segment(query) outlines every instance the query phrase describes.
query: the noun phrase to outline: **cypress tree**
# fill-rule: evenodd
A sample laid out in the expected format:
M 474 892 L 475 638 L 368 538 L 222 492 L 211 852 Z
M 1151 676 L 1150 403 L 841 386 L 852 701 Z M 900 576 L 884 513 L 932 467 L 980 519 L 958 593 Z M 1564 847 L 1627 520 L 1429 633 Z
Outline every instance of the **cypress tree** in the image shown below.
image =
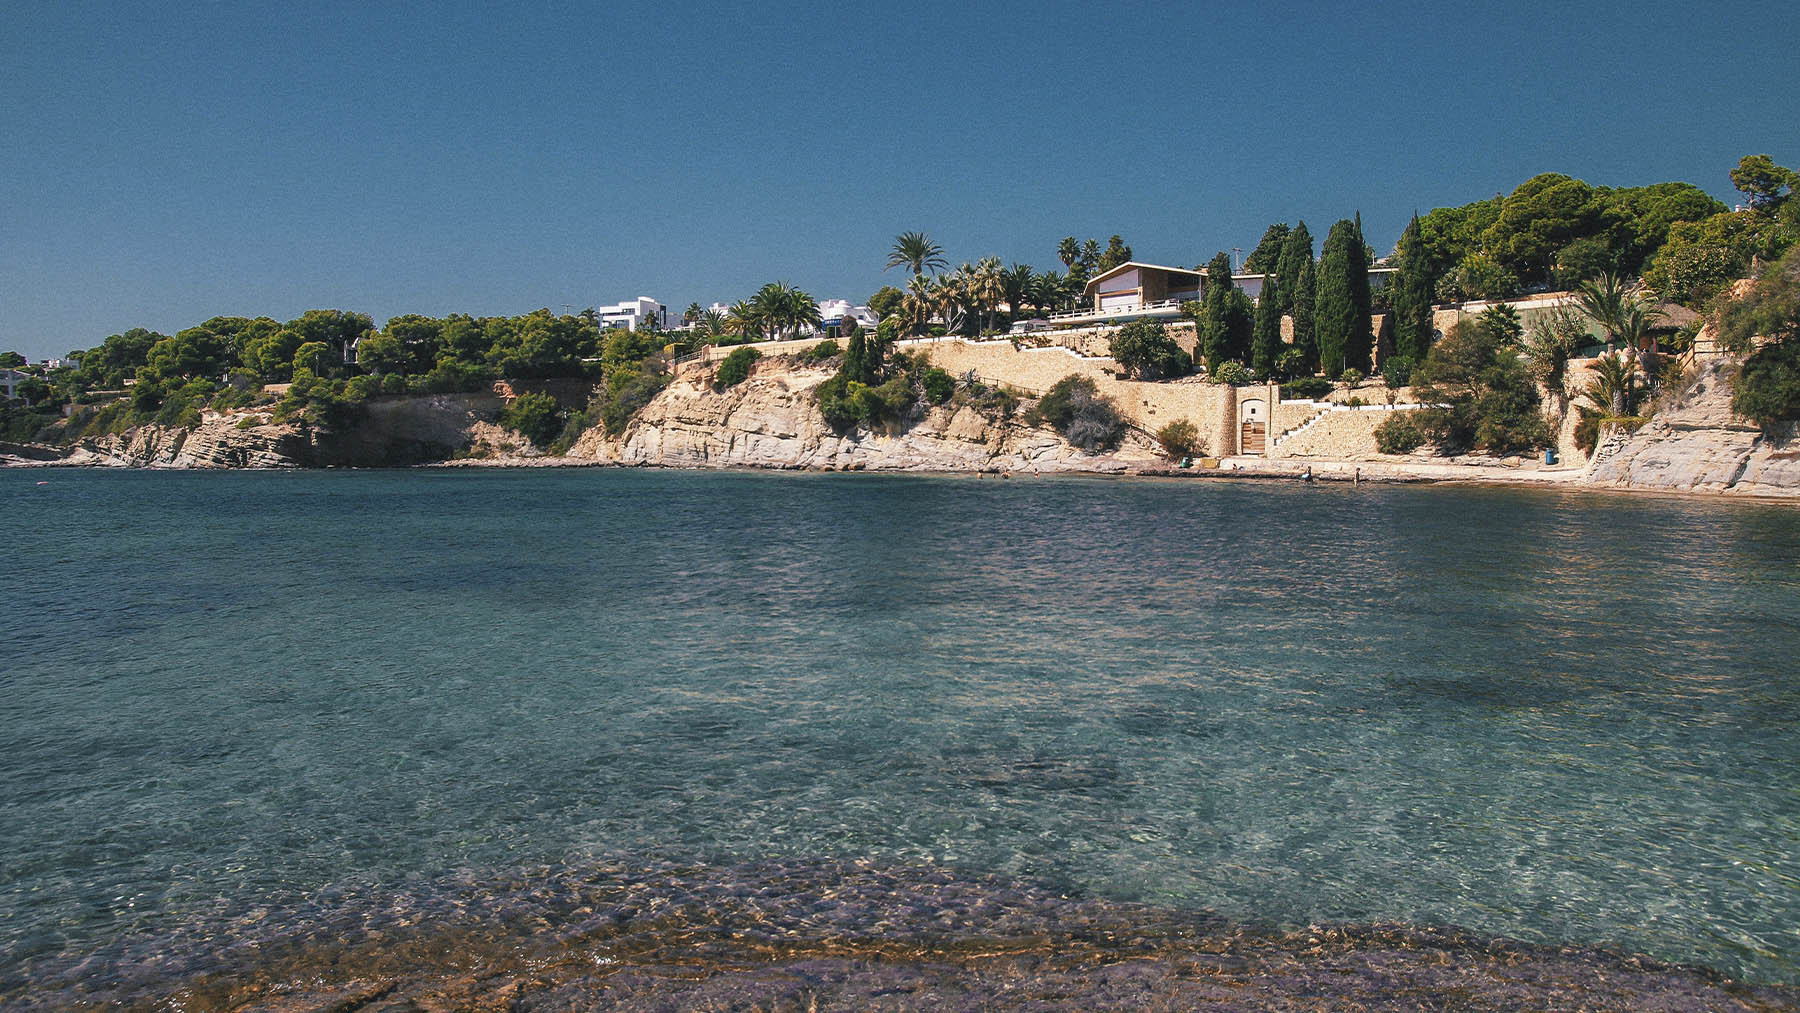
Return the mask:
M 839 374 L 847 380 L 863 383 L 871 383 L 874 378 L 869 358 L 866 339 L 859 327 L 855 328 L 850 335 Z
M 1353 368 L 1366 375 L 1371 374 L 1374 337 L 1371 329 L 1372 299 L 1368 273 L 1371 263 L 1370 249 L 1363 235 L 1359 210 L 1355 216 L 1348 250 L 1349 256 L 1346 279 L 1353 309 L 1353 325 L 1347 337 L 1345 348 L 1345 368 Z
M 1200 319 L 1198 323 L 1199 333 L 1199 346 L 1209 370 L 1213 370 L 1230 357 L 1229 348 L 1231 337 L 1227 316 L 1228 294 L 1234 290 L 1231 274 L 1231 264 L 1229 256 L 1221 250 L 1208 264 Z
M 1396 354 L 1411 357 L 1415 363 L 1423 362 L 1428 352 L 1433 332 L 1432 309 L 1437 278 L 1421 237 L 1419 218 L 1416 212 L 1400 239 L 1397 249 L 1398 270 L 1390 282 L 1392 289 L 1390 301 L 1394 314 L 1394 350 Z
M 1281 317 L 1281 295 L 1277 278 L 1270 275 L 1265 277 L 1261 293 L 1256 304 L 1253 338 L 1252 361 L 1253 369 L 1264 376 L 1274 371 L 1276 357 L 1281 353 L 1280 323 Z
M 1312 372 L 1319 368 L 1319 354 L 1315 323 L 1315 313 L 1317 276 L 1315 262 L 1309 256 L 1302 261 L 1291 297 L 1294 339 L 1294 347 L 1305 353 L 1307 368 Z
M 1355 319 L 1355 309 L 1349 281 L 1354 259 L 1350 249 L 1355 227 L 1350 220 L 1340 220 L 1330 230 L 1321 250 L 1314 309 L 1315 330 L 1321 368 L 1327 377 L 1336 378 L 1344 371 Z
M 1243 290 L 1234 286 L 1226 294 L 1223 315 L 1223 328 L 1225 336 L 1223 351 L 1225 359 L 1248 363 L 1252 354 L 1255 313 L 1252 302 Z
M 1301 221 L 1287 236 L 1276 265 L 1275 272 L 1279 280 L 1281 297 L 1280 308 L 1282 313 L 1293 314 L 1295 307 L 1294 302 L 1298 289 L 1297 283 L 1302 266 L 1313 261 L 1313 248 L 1312 239 L 1305 223 Z

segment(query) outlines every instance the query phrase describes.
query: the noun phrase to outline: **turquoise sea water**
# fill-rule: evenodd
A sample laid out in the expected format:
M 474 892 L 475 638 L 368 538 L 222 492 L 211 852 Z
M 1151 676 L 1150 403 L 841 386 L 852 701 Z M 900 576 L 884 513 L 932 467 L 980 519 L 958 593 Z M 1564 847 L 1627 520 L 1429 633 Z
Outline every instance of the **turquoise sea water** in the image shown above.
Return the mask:
M 1763 981 L 1800 982 L 1800 510 L 1785 505 L 1515 490 L 1258 483 L 608 472 L 231 473 L 0 472 L 0 510 L 11 537 L 0 594 L 8 631 L 0 655 L 0 985 L 40 984 L 92 953 L 165 953 L 195 924 L 339 897 L 411 896 L 550 864 L 850 860 L 1030 883 L 1064 895 L 1141 903 L 1274 927 L 1318 922 L 1444 924 L 1531 941 L 1604 945 Z

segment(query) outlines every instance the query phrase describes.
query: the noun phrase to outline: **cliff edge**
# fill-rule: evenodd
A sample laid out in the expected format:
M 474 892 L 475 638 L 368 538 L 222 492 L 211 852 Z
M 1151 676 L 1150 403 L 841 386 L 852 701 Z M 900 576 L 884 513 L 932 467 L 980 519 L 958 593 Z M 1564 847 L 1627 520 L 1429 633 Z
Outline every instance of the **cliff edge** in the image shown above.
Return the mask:
M 1735 367 L 1727 360 L 1710 360 L 1677 406 L 1659 413 L 1634 432 L 1613 428 L 1599 441 L 1583 480 L 1595 486 L 1652 490 L 1718 492 L 1743 495 L 1800 497 L 1800 442 L 1793 441 L 1791 432 L 1775 437 L 1732 413 L 1730 371 Z

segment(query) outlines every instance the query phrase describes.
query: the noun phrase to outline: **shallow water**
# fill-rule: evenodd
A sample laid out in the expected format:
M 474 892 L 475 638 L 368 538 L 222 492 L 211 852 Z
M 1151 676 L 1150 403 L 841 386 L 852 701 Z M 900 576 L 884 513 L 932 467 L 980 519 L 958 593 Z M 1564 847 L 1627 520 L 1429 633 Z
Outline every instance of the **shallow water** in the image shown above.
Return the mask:
M 1800 513 L 1789 506 L 1491 489 L 640 472 L 189 474 L 0 472 L 0 505 L 16 538 L 0 605 L 13 618 L 0 689 L 8 759 L 0 773 L 0 997 L 57 996 L 83 977 L 149 993 L 287 937 L 324 941 L 411 904 L 418 924 L 485 907 L 537 867 L 636 879 L 667 862 L 687 871 L 663 904 L 759 881 L 761 863 L 827 871 L 846 861 L 963 884 L 975 895 L 1065 897 L 1145 919 L 1269 934 L 1314 924 L 1456 925 L 1481 938 L 1615 948 L 1761 981 L 1800 982 L 1800 636 L 1791 616 L 1800 586 Z M 865 941 L 908 921 L 904 896 L 867 888 L 850 917 Z M 980 918 L 950 934 L 980 939 Z

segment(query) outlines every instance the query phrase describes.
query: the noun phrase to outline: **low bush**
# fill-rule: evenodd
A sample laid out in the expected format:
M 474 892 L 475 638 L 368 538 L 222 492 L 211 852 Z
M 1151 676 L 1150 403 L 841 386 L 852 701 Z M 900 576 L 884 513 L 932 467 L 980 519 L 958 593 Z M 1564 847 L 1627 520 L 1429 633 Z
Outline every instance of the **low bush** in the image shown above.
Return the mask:
M 1210 378 L 1215 383 L 1226 385 L 1236 385 L 1248 382 L 1249 374 L 1245 367 L 1240 363 L 1234 360 L 1227 360 L 1219 365 L 1212 373 Z
M 526 393 L 518 396 L 499 413 L 499 420 L 501 424 L 522 434 L 534 445 L 541 446 L 547 444 L 561 432 L 563 423 L 554 397 L 546 393 Z
M 737 348 L 727 355 L 716 371 L 714 381 L 715 389 L 722 390 L 728 389 L 746 380 L 754 363 L 762 356 L 756 349 L 747 346 Z
M 1125 424 L 1112 401 L 1100 395 L 1092 378 L 1071 375 L 1060 380 L 1050 388 L 1026 414 L 1027 421 L 1034 425 L 1048 424 L 1061 433 L 1070 444 L 1086 452 L 1094 453 L 1115 448 L 1124 435 Z
M 1418 363 L 1411 356 L 1403 355 L 1389 357 L 1382 365 L 1381 374 L 1387 386 L 1395 389 L 1408 386 Z
M 1381 423 L 1376 429 L 1374 434 L 1378 451 L 1383 454 L 1400 455 L 1410 454 L 1426 442 L 1426 435 L 1409 412 L 1395 414 Z
M 1204 453 L 1205 447 L 1194 424 L 1190 421 L 1184 419 L 1169 423 L 1157 431 L 1156 438 L 1169 460 L 1178 460 Z
M 950 400 L 955 390 L 955 381 L 953 376 L 942 368 L 932 367 L 923 373 L 921 381 L 927 401 L 934 405 L 942 405 Z
M 1334 383 L 1322 377 L 1310 376 L 1297 378 L 1281 386 L 1281 391 L 1283 399 L 1298 400 L 1315 400 L 1329 395 L 1334 388 Z
M 819 342 L 805 353 L 804 358 L 810 362 L 821 362 L 836 357 L 843 352 L 837 340 L 827 338 Z

